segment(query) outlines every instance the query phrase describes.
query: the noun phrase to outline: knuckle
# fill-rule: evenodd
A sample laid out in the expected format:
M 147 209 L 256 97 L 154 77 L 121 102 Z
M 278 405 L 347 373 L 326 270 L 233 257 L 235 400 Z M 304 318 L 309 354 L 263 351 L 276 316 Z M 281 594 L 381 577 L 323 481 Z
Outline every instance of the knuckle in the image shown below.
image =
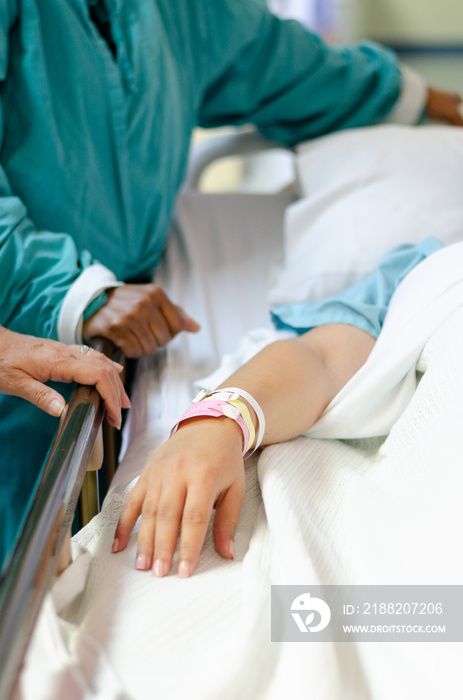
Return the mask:
M 43 389 L 41 388 L 36 389 L 34 394 L 35 396 L 35 400 L 38 405 L 43 405 L 48 402 L 47 401 L 49 398 L 49 390 L 48 388 L 44 386 Z
M 152 307 L 152 302 L 151 298 L 149 294 L 144 293 L 139 299 L 137 304 L 132 311 L 131 314 L 133 316 L 137 314 L 137 312 L 148 310 Z
M 122 331 L 125 325 L 133 324 L 137 322 L 139 318 L 140 310 L 142 310 L 146 304 L 143 300 L 136 307 L 129 310 L 126 314 L 123 322 L 118 328 Z
M 112 320 L 106 327 L 104 332 L 106 337 L 107 337 L 114 342 L 119 342 L 124 333 L 124 327 L 126 319 L 124 315 L 124 318 L 116 319 Z
M 121 524 L 132 520 L 137 518 L 140 511 L 139 505 L 137 501 L 129 496 L 126 502 L 120 517 L 119 521 Z
M 214 482 L 218 477 L 219 471 L 216 465 L 210 463 L 206 463 L 201 466 L 200 472 L 200 477 L 202 481 L 207 483 Z
M 161 298 L 165 296 L 163 291 L 162 288 L 155 284 L 150 284 L 149 287 L 148 292 L 150 297 L 156 299 L 156 300 Z
M 182 477 L 183 479 L 183 472 L 185 468 L 184 463 L 182 459 L 177 459 L 171 462 L 168 467 L 169 474 L 171 475 L 172 483 L 179 482 Z
M 107 356 L 100 352 L 92 349 L 90 353 L 89 352 L 90 359 L 100 361 L 106 364 L 107 363 L 109 358 Z
M 41 344 L 34 347 L 33 348 L 34 351 L 48 352 L 50 353 L 49 357 L 52 362 L 66 362 L 70 360 L 74 360 L 75 356 L 72 350 L 67 346 L 63 346 L 58 343 L 53 346 L 45 346 L 45 344 Z
M 193 525 L 203 525 L 207 524 L 209 520 L 209 516 L 206 511 L 200 508 L 194 507 L 192 508 L 187 508 L 184 512 L 183 518 L 182 520 L 184 524 Z
M 197 559 L 199 552 L 201 548 L 199 543 L 195 545 L 194 543 L 183 543 L 179 550 L 179 560 L 186 560 L 191 562 Z
M 95 379 L 98 381 L 103 381 L 109 379 L 109 373 L 106 367 L 104 366 L 100 366 L 95 368 Z
M 228 518 L 222 519 L 220 521 L 221 527 L 228 532 L 235 532 L 236 529 L 238 524 L 238 519 L 234 519 L 229 517 Z
M 157 514 L 159 519 L 166 521 L 175 521 L 179 520 L 180 512 L 179 507 L 174 503 L 170 502 L 166 502 L 159 506 Z
M 156 334 L 156 346 L 164 347 L 165 346 L 169 343 L 172 337 L 170 333 L 167 331 L 162 331 L 158 330 Z
M 142 510 L 142 518 L 155 519 L 158 511 L 157 503 L 151 500 L 145 500 Z

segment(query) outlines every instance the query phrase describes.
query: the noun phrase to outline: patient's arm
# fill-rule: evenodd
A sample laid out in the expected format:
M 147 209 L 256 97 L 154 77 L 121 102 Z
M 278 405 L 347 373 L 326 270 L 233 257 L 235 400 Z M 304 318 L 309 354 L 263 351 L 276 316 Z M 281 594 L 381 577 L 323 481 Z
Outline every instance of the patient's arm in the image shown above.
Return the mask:
M 190 419 L 181 423 L 177 431 L 152 457 L 128 499 L 116 529 L 113 551 L 124 549 L 134 526 L 141 513 L 136 567 L 143 570 L 153 567 L 154 575 L 163 576 L 170 570 L 180 528 L 179 563 L 178 572 L 180 576 L 188 576 L 195 570 L 213 508 L 215 512 L 213 531 L 215 547 L 223 557 L 232 559 L 234 555 L 233 540 L 244 495 L 244 466 L 242 454 L 242 432 L 234 420 L 224 416 L 219 418 L 203 417 Z M 374 338 L 358 328 L 342 324 L 334 324 L 319 327 L 295 339 L 275 342 L 265 348 L 229 378 L 223 386 L 239 387 L 252 395 L 260 405 L 266 418 L 266 429 L 262 445 L 266 445 L 290 439 L 308 430 L 316 421 L 333 398 L 365 362 L 374 345 Z M 255 421 L 255 414 L 248 404 Z
M 274 342 L 265 348 L 229 378 L 223 386 L 236 386 L 244 389 L 256 398 L 264 413 L 266 421 L 266 430 L 262 445 L 274 444 L 300 435 L 313 425 L 333 398 L 365 362 L 375 342 L 371 335 L 355 327 L 343 324 L 333 324 L 318 327 L 295 339 Z

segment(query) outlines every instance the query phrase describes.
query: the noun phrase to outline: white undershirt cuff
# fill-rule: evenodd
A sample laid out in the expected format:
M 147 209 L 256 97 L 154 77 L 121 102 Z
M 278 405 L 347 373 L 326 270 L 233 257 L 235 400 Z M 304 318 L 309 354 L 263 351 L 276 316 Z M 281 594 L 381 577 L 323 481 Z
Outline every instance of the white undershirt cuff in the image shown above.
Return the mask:
M 122 284 L 108 268 L 99 263 L 95 263 L 83 270 L 64 297 L 58 319 L 58 339 L 62 342 L 67 344 L 82 343 L 83 314 L 88 305 L 106 289 L 113 288 Z
M 408 66 L 401 64 L 400 68 L 402 75 L 401 93 L 398 100 L 393 109 L 382 121 L 386 123 L 413 124 L 417 124 L 422 116 L 426 105 L 427 93 L 427 85 L 423 78 L 416 72 Z

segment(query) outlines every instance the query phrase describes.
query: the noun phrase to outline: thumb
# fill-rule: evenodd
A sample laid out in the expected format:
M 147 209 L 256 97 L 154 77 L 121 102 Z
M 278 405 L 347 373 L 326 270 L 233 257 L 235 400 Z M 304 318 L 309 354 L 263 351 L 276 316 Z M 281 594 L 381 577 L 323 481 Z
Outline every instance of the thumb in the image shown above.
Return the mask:
M 62 413 L 66 404 L 65 399 L 56 391 L 32 378 L 29 377 L 16 385 L 15 392 L 16 395 L 27 400 L 35 405 L 39 408 L 52 416 L 59 417 Z
M 241 506 L 244 498 L 243 488 L 241 484 L 235 482 L 228 490 L 216 508 L 213 526 L 213 535 L 215 547 L 218 553 L 223 557 L 229 559 L 233 559 L 235 554 L 234 539 L 236 529 L 238 524 Z
M 177 307 L 184 321 L 184 330 L 188 332 L 192 332 L 194 333 L 200 331 L 200 325 L 185 312 L 181 307 Z

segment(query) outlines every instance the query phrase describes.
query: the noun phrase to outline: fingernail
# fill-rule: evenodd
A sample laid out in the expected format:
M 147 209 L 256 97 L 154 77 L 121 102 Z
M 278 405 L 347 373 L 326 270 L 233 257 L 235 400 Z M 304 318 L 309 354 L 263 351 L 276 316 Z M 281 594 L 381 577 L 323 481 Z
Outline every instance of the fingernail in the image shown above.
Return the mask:
M 146 570 L 148 567 L 148 560 L 146 555 L 144 554 L 138 554 L 135 561 L 135 568 L 138 570 Z
M 107 418 L 108 422 L 111 426 L 117 430 L 120 430 L 122 421 L 121 418 L 115 418 L 111 416 L 108 415 Z
M 233 559 L 235 558 L 235 548 L 234 541 L 232 540 L 230 541 L 229 550 L 232 560 Z
M 113 553 L 117 553 L 119 550 L 119 542 L 118 538 L 115 538 L 112 545 L 112 551 Z
M 188 561 L 186 560 L 182 560 L 179 562 L 178 569 L 178 573 L 179 577 L 184 578 L 186 578 L 190 576 L 190 565 Z
M 65 402 L 55 398 L 50 402 L 49 407 L 50 414 L 57 417 L 61 415 L 63 411 L 65 406 Z
M 163 561 L 158 559 L 154 562 L 153 569 L 153 574 L 158 577 L 163 577 L 165 574 L 165 566 Z

